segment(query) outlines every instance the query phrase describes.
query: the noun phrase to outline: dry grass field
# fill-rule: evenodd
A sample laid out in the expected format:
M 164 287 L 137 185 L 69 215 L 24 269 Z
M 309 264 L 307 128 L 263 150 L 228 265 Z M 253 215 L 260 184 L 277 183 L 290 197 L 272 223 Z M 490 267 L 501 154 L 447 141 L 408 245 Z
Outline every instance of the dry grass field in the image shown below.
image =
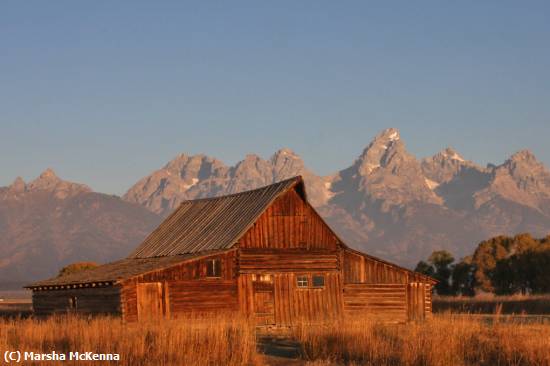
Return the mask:
M 121 358 L 120 365 L 323 365 L 550 365 L 550 326 L 546 324 L 516 324 L 506 321 L 506 316 L 498 317 L 492 322 L 484 322 L 473 317 L 440 314 L 425 322 L 396 325 L 381 324 L 369 318 L 351 320 L 342 324 L 318 325 L 302 325 L 290 331 L 287 335 L 297 341 L 301 357 L 295 360 L 278 358 L 262 354 L 257 349 L 255 327 L 246 320 L 236 318 L 198 319 L 183 319 L 144 324 L 124 324 L 117 318 L 102 317 L 90 319 L 68 316 L 40 320 L 32 319 L 11 319 L 0 320 L 0 351 L 13 350 L 44 352 L 94 351 L 100 353 L 119 353 Z M 103 363 L 78 361 L 78 363 L 63 362 L 66 365 L 75 364 L 82 365 Z
M 441 297 L 435 296 L 433 302 L 433 308 L 434 312 L 444 312 L 449 311 L 459 313 L 469 313 L 492 314 L 499 311 L 503 314 L 523 314 L 550 315 L 550 294 L 540 295 L 526 295 L 498 296 L 488 294 L 486 295 L 479 295 L 475 297 Z

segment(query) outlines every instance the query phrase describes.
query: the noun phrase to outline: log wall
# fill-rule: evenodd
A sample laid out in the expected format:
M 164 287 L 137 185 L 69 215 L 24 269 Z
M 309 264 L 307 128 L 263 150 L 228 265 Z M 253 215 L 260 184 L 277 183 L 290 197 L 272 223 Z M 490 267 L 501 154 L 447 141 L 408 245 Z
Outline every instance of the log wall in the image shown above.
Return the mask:
M 237 257 L 237 262 L 239 273 L 261 273 L 284 272 L 314 272 L 336 270 L 339 268 L 339 259 L 338 252 L 334 250 L 318 250 L 288 249 L 245 249 L 239 251 Z
M 431 315 L 431 285 L 419 275 L 398 267 L 383 262 L 348 249 L 344 249 L 342 255 L 342 265 L 344 281 L 344 307 L 346 315 L 354 315 L 367 314 L 398 321 L 415 320 L 421 320 Z
M 176 281 L 168 282 L 168 292 L 170 295 L 169 303 L 171 316 L 175 318 L 182 315 L 211 313 L 216 314 L 227 312 L 238 312 L 237 291 L 237 285 L 235 280 L 212 280 L 210 281 Z
M 388 322 L 404 322 L 408 320 L 407 305 L 407 284 L 346 284 L 344 287 L 344 310 L 346 316 L 358 317 L 365 316 L 373 317 Z
M 110 314 L 117 315 L 121 313 L 120 292 L 120 287 L 116 286 L 109 286 L 106 287 L 58 290 L 38 291 L 33 291 L 33 305 L 34 313 L 39 316 L 68 313 L 89 314 Z M 76 298 L 76 307 L 71 309 L 70 302 L 72 298 Z
M 136 289 L 139 283 L 158 283 L 162 290 L 163 316 L 175 318 L 184 315 L 203 313 L 216 313 L 220 311 L 237 311 L 236 250 L 227 252 L 209 255 L 193 260 L 189 260 L 168 268 L 150 272 L 133 278 L 124 282 L 122 290 L 122 311 L 124 319 L 128 321 L 138 321 L 138 298 Z M 207 277 L 207 261 L 217 259 L 221 260 L 221 277 Z

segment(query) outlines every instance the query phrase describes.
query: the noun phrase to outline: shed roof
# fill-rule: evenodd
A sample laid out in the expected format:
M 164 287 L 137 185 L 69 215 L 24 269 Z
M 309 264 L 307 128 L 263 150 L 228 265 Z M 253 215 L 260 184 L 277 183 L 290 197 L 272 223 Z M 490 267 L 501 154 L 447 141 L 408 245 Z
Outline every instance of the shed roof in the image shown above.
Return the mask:
M 297 176 L 265 187 L 239 193 L 217 197 L 185 201 L 155 230 L 142 243 L 128 258 L 145 258 L 176 255 L 231 248 L 273 201 L 282 194 L 295 187 L 305 200 L 304 184 L 301 177 Z
M 170 267 L 180 262 L 198 257 L 204 256 L 204 254 L 191 254 L 166 257 L 148 258 L 128 258 L 102 265 L 92 269 L 89 269 L 66 275 L 36 282 L 25 286 L 28 288 L 47 286 L 70 285 L 98 282 L 110 282 L 123 280 L 151 271 Z

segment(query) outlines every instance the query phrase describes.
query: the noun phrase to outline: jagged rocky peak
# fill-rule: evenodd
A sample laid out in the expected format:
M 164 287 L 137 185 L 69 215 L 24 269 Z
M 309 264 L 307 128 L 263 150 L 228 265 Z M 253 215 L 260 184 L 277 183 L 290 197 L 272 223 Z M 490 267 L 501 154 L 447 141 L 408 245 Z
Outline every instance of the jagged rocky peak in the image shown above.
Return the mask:
M 132 187 L 128 191 L 124 196 L 125 200 L 141 204 L 157 213 L 166 214 L 173 210 L 182 200 L 214 196 L 257 188 L 297 175 L 303 175 L 306 179 L 311 200 L 315 202 L 324 202 L 330 194 L 325 187 L 323 180 L 312 173 L 306 168 L 302 159 L 290 149 L 283 148 L 276 152 L 267 160 L 263 159 L 258 155 L 250 154 L 233 166 L 225 166 L 222 162 L 204 155 L 197 155 L 191 156 L 183 154 L 177 156 L 162 168 L 143 178 Z
M 292 149 L 288 148 L 281 148 L 273 154 L 271 159 L 274 160 L 272 159 L 286 158 L 284 159 L 291 158 L 299 158 L 299 157 Z
M 177 156 L 166 164 L 160 171 L 164 171 L 169 175 L 173 174 L 178 175 L 185 179 L 197 179 L 200 174 L 204 172 L 204 170 L 213 170 L 226 168 L 222 162 L 203 154 L 189 155 L 182 153 Z
M 26 189 L 26 184 L 24 180 L 19 176 L 18 176 L 9 187 L 9 190 L 14 193 L 20 193 L 25 191 Z
M 514 180 L 519 188 L 527 191 L 538 192 L 543 192 L 548 195 L 550 195 L 550 172 L 542 163 L 538 161 L 534 154 L 528 150 L 522 150 L 514 154 L 500 166 L 495 169 L 496 175 L 509 174 Z
M 523 149 L 513 154 L 510 158 L 512 160 L 531 160 L 535 161 L 537 160 L 535 155 L 529 150 L 527 149 Z
M 384 130 L 374 138 L 372 142 L 366 147 L 361 155 L 356 162 L 358 173 L 363 176 L 367 176 L 380 167 L 387 167 L 392 161 L 401 160 L 407 161 L 413 159 L 406 151 L 398 130 L 394 128 L 390 128 L 385 130 Z
M 445 159 L 453 161 L 464 162 L 465 162 L 465 159 L 456 151 L 452 148 L 451 147 L 447 147 L 436 155 L 436 156 L 442 158 L 440 159 Z
M 9 187 L 8 193 L 18 195 L 23 193 L 25 194 L 30 192 L 45 191 L 54 193 L 56 197 L 61 199 L 83 192 L 91 192 L 91 189 L 87 185 L 65 181 L 59 178 L 51 168 L 48 168 L 35 179 L 27 184 L 24 181 L 21 177 L 17 177 Z
M 382 202 L 383 211 L 387 211 L 392 206 L 401 206 L 408 202 L 417 201 L 440 204 L 441 200 L 426 184 L 420 165 L 414 156 L 407 152 L 398 130 L 394 128 L 390 128 L 383 131 L 375 137 L 373 141 L 364 149 L 362 153 L 352 166 L 339 172 L 331 184 L 336 195 L 331 201 L 338 202 L 347 201 L 346 205 L 355 203 L 360 206 L 364 203 L 377 201 Z M 340 191 L 349 191 L 351 187 L 361 193 L 352 197 L 347 197 L 345 193 L 340 195 Z
M 515 153 L 501 165 L 497 167 L 497 171 L 498 170 L 506 169 L 510 174 L 517 176 L 534 176 L 546 173 L 548 172 L 542 163 L 538 161 L 534 154 L 528 150 L 522 150 Z
M 31 189 L 37 189 L 41 188 L 45 189 L 50 187 L 54 185 L 60 181 L 55 172 L 50 168 L 48 168 L 40 174 L 38 178 L 37 178 L 28 184 Z
M 447 182 L 451 180 L 461 172 L 464 167 L 470 167 L 479 171 L 483 171 L 483 168 L 477 166 L 473 163 L 464 159 L 457 151 L 450 147 L 447 147 L 433 156 L 422 159 L 421 165 L 423 173 L 426 177 L 426 182 L 432 189 L 438 186 L 439 184 Z
M 306 170 L 303 160 L 292 150 L 288 148 L 284 148 L 279 150 L 271 156 L 270 161 L 272 166 L 274 179 L 284 179 L 296 175 L 304 173 L 304 170 Z

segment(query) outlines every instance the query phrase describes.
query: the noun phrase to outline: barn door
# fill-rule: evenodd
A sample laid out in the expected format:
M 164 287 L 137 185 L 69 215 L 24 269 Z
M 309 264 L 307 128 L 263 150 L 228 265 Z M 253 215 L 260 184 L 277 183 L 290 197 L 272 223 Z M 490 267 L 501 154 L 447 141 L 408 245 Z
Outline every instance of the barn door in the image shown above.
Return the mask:
M 253 282 L 253 288 L 254 310 L 256 322 L 257 325 L 271 325 L 275 324 L 274 308 L 274 292 L 273 275 L 257 275 Z
M 165 311 L 163 291 L 163 285 L 159 282 L 155 282 L 151 283 L 137 283 L 137 294 L 138 320 L 156 320 L 164 317 Z

